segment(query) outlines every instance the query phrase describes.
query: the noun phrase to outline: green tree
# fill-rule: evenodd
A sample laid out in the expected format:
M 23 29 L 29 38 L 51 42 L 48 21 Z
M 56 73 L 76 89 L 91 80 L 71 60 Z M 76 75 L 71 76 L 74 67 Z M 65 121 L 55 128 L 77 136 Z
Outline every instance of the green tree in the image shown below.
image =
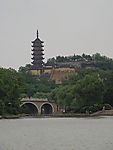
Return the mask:
M 103 95 L 104 99 L 103 97 L 103 103 L 105 103 L 109 104 L 113 106 L 113 72 L 109 71 L 101 71 L 100 73 L 100 77 L 103 81 L 104 85 L 104 97 Z
M 20 96 L 21 91 L 22 93 L 23 87 L 23 80 L 21 76 L 13 69 L 9 68 L 10 69 L 6 69 L 0 68 L 0 106 L 2 111 L 1 112 L 1 113 L 5 112 L 3 113 L 10 113 L 14 114 L 15 112 L 15 114 L 19 112 Z
M 97 77 L 99 76 L 94 76 L 86 75 L 84 79 L 77 81 L 77 82 L 74 88 L 74 92 L 76 93 L 76 97 L 77 101 L 81 101 L 77 103 L 80 103 L 81 107 L 86 106 L 84 105 L 89 106 L 90 106 L 96 103 L 102 103 L 103 101 L 103 95 L 104 87 L 103 82 Z

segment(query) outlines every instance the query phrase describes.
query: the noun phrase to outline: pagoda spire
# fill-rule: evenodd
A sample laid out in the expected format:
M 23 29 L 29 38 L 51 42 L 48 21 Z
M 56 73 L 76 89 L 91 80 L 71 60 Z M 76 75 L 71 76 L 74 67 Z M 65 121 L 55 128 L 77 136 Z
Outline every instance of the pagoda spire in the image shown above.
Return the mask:
M 38 32 L 38 28 L 37 30 L 37 39 L 39 34 Z

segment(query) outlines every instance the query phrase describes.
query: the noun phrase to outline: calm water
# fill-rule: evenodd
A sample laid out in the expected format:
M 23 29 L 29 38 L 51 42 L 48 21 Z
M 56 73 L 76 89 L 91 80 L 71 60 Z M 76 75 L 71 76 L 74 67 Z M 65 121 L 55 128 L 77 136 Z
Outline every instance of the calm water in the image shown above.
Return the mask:
M 38 119 L 34 118 L 13 120 L 0 120 L 0 150 L 113 150 L 113 117 L 104 117 L 102 118 L 44 118 Z

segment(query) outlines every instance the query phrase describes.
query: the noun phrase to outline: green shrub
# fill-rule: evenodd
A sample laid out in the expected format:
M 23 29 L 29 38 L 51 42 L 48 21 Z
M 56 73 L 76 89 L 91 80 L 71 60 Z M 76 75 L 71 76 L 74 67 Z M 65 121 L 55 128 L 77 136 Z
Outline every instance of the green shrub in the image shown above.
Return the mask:
M 86 106 L 80 109 L 80 113 L 92 113 L 102 110 L 103 106 L 102 104 L 93 104 L 95 105 L 87 106 Z
M 105 107 L 105 110 L 111 110 L 112 108 L 113 107 L 109 104 L 103 104 L 103 107 Z
M 4 112 L 4 102 L 3 104 L 2 100 L 0 100 L 0 114 L 1 116 Z
M 90 107 L 86 106 L 80 109 L 80 113 L 84 113 L 89 112 L 89 108 Z

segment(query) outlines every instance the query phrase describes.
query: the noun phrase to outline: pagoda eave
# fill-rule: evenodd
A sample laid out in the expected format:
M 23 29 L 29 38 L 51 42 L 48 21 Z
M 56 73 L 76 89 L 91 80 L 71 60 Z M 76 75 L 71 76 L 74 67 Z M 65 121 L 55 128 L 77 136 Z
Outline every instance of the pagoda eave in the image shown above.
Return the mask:
M 44 54 L 30 54 L 34 57 L 41 57 L 42 55 L 42 58 Z
M 39 40 L 41 39 L 35 39 L 37 40 L 31 41 L 33 44 L 36 43 L 44 43 L 44 41 Z
M 30 45 L 34 48 L 37 47 L 37 48 L 44 47 L 43 45 Z
M 33 48 L 32 51 L 44 51 L 44 49 L 42 49 L 38 50 Z
M 40 60 L 39 61 L 45 58 L 39 58 L 41 59 L 34 57 L 30 59 L 36 60 Z
M 40 54 L 36 53 L 32 53 L 31 55 L 36 56 L 40 56 L 45 54 L 42 53 L 38 53 Z

